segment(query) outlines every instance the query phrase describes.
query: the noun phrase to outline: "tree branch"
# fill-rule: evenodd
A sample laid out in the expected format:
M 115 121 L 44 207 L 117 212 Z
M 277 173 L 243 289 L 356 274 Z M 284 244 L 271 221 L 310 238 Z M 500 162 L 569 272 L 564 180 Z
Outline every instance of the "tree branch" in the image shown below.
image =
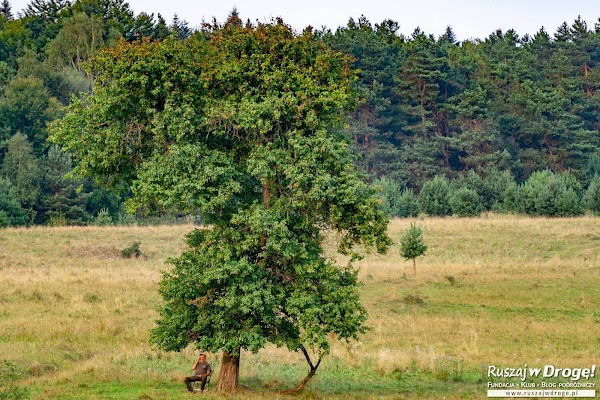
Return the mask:
M 309 365 L 311 370 L 316 368 L 313 365 L 309 355 L 305 347 L 301 344 L 300 347 Z M 320 360 L 319 361 L 320 363 Z M 318 365 L 317 366 L 318 368 Z
M 289 394 L 301 391 L 312 377 L 316 374 L 316 371 L 322 361 L 322 357 L 319 357 L 317 364 L 314 366 L 305 347 L 301 343 L 300 347 L 310 367 L 310 370 L 307 376 L 295 387 L 291 389 L 281 392 L 284 394 Z

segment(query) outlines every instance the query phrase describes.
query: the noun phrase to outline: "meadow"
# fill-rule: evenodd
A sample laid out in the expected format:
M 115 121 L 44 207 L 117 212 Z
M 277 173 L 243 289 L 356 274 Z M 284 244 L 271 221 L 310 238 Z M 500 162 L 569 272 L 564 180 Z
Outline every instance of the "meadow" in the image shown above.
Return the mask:
M 412 262 L 403 260 L 396 245 L 385 255 L 368 255 L 359 262 L 362 300 L 369 313 L 370 331 L 354 343 L 335 342 L 331 354 L 325 358 L 315 377 L 301 394 L 293 396 L 279 393 L 296 385 L 308 371 L 302 354 L 270 346 L 255 354 L 243 352 L 241 360 L 240 392 L 230 398 L 318 399 L 478 399 L 486 397 L 487 365 L 511 367 L 555 365 L 561 367 L 587 368 L 600 362 L 600 219 L 596 217 L 554 219 L 490 215 L 479 218 L 427 218 L 417 220 L 429 249 L 425 257 L 417 259 L 417 276 L 412 275 Z M 167 257 L 177 255 L 184 247 L 183 238 L 193 225 L 145 227 L 41 227 L 0 230 L 0 361 L 9 360 L 22 375 L 16 384 L 29 390 L 31 399 L 189 399 L 181 380 L 189 373 L 197 351 L 191 347 L 180 353 L 155 352 L 148 344 L 149 331 L 153 326 L 161 300 L 156 290 Z M 388 233 L 397 242 L 412 220 L 391 220 Z M 125 260 L 119 251 L 139 241 L 142 257 Z M 221 398 L 214 390 L 217 373 L 205 398 Z M 208 361 L 218 370 L 219 354 L 208 354 Z

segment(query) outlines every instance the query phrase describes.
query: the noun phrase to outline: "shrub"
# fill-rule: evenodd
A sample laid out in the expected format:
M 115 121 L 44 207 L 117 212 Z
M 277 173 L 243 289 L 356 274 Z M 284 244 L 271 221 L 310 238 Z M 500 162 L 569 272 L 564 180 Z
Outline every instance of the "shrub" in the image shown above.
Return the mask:
M 452 197 L 454 193 L 462 188 L 469 189 L 477 194 L 480 200 L 480 203 L 487 209 L 489 209 L 493 203 L 494 199 L 494 189 L 491 182 L 485 180 L 473 170 L 469 170 L 466 176 L 462 175 L 455 179 L 451 183 L 451 190 L 450 199 L 452 204 Z M 454 209 L 453 212 L 455 214 Z
M 98 295 L 97 295 L 93 293 L 85 293 L 83 299 L 86 303 L 98 303 L 100 299 L 99 299 Z
M 4 210 L 0 210 L 0 228 L 4 228 L 9 226 L 11 221 L 8 215 Z
M 451 183 L 451 192 L 454 192 L 464 187 L 475 191 L 479 197 L 482 210 L 503 210 L 502 206 L 505 192 L 510 185 L 514 183 L 514 179 L 509 171 L 501 172 L 492 168 L 486 172 L 483 177 L 473 170 L 469 170 L 466 175 L 461 175 Z
M 419 212 L 419 206 L 418 201 L 412 189 L 404 189 L 398 198 L 397 207 L 397 216 L 404 218 L 417 216 Z
M 595 176 L 591 181 L 585 194 L 583 203 L 586 208 L 590 210 L 595 214 L 600 215 L 600 176 Z
M 514 185 L 516 185 L 514 178 L 508 170 L 501 173 L 497 171 L 488 175 L 485 181 L 488 183 L 492 190 L 492 194 L 489 200 L 482 199 L 484 209 L 489 210 L 506 211 L 503 206 L 506 193 Z M 477 193 L 481 196 L 481 193 Z
M 141 242 L 134 242 L 132 245 L 122 250 L 121 251 L 121 256 L 124 258 L 129 258 L 133 257 L 137 258 L 141 256 L 141 251 L 140 246 Z
M 107 208 L 102 208 L 98 213 L 96 217 L 93 222 L 94 225 L 99 226 L 106 226 L 111 225 L 113 224 L 113 220 Z
M 483 206 L 480 198 L 476 191 L 465 187 L 463 187 L 451 193 L 450 202 L 453 214 L 457 215 L 461 217 L 478 216 L 483 209 Z
M 137 221 L 135 216 L 134 215 L 123 212 L 118 214 L 117 224 L 121 226 L 132 226 L 137 224 Z
M 522 212 L 522 206 L 520 203 L 520 198 L 519 187 L 514 181 L 508 185 L 504 191 L 503 195 L 503 199 L 501 203 L 497 203 L 494 207 L 494 211 L 507 212 L 513 212 L 515 213 Z
M 571 216 L 575 216 L 583 214 L 583 209 L 581 205 L 581 201 L 579 196 L 573 188 L 569 188 L 559 196 L 556 201 L 557 211 L 557 215 L 564 217 Z
M 583 194 L 583 187 L 574 175 L 567 171 L 560 175 L 556 175 L 561 179 L 565 186 L 566 190 L 572 189 L 580 199 Z
M 14 188 L 10 181 L 1 177 L 0 178 L 0 227 L 17 226 L 27 226 L 31 224 L 31 219 L 26 210 L 23 209 L 18 199 Z
M 393 216 L 398 216 L 398 202 L 400 197 L 401 191 L 400 185 L 393 180 L 385 177 L 377 179 L 373 182 L 373 186 L 375 187 L 378 192 L 378 196 L 380 203 L 381 207 L 388 215 Z
M 429 215 L 436 216 L 445 216 L 451 214 L 451 209 L 449 201 L 449 194 L 450 192 L 448 180 L 444 177 L 440 176 L 436 176 L 431 180 L 426 181 L 423 186 L 419 195 L 419 203 L 421 211 Z
M 549 170 L 533 172 L 528 180 L 516 191 L 515 207 L 517 211 L 532 215 L 551 216 L 568 216 L 581 214 L 582 210 L 580 197 L 581 187 L 575 178 L 571 174 L 558 175 Z
M 50 217 L 48 221 L 48 225 L 51 226 L 57 227 L 58 226 L 66 226 L 67 224 L 67 220 L 63 213 L 55 213 L 50 216 Z

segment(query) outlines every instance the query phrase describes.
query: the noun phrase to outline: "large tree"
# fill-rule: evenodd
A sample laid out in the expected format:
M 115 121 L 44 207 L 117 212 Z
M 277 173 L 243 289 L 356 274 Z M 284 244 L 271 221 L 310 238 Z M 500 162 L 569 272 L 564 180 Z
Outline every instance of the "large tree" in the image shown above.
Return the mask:
M 18 77 L 10 81 L 5 91 L 4 96 L 0 97 L 0 139 L 5 140 L 19 132 L 25 135 L 32 143 L 35 154 L 40 156 L 48 145 L 46 139 L 48 134 L 46 125 L 60 115 L 60 104 L 55 98 L 50 96 L 42 81 L 37 78 L 30 77 L 24 78 Z
M 353 169 L 354 160 L 347 140 L 339 133 L 344 111 L 354 105 L 349 85 L 353 77 L 348 58 L 327 48 L 309 29 L 298 35 L 280 20 L 270 24 L 244 25 L 234 12 L 224 25 L 211 25 L 184 42 L 175 41 L 124 43 L 97 56 L 93 68 L 97 75 L 93 96 L 73 103 L 63 121 L 56 127 L 53 138 L 73 153 L 81 173 L 94 175 L 115 186 L 131 185 L 133 195 L 128 207 L 149 212 L 160 210 L 201 211 L 208 225 L 187 235 L 189 247 L 180 257 L 170 260 L 171 269 L 165 273 L 159 289 L 165 301 L 151 339 L 160 349 L 180 350 L 192 343 L 203 350 L 223 352 L 218 388 L 226 390 L 236 388 L 241 350 L 258 351 L 268 342 L 304 353 L 311 370 L 299 389 L 313 376 L 322 356 L 328 352 L 332 335 L 349 341 L 365 330 L 366 314 L 358 299 L 357 270 L 350 264 L 341 266 L 323 252 L 324 241 L 337 239 L 338 251 L 356 260 L 355 246 L 385 251 L 391 242 L 386 233 L 386 220 L 368 186 Z M 320 359 L 315 364 L 310 358 L 311 349 Z
M 6 153 L 2 164 L 0 168 L 0 175 L 10 181 L 14 189 L 14 193 L 22 206 L 30 211 L 33 216 L 33 209 L 36 205 L 40 194 L 40 181 L 41 175 L 39 162 L 33 153 L 32 145 L 24 134 L 18 133 L 6 141 Z

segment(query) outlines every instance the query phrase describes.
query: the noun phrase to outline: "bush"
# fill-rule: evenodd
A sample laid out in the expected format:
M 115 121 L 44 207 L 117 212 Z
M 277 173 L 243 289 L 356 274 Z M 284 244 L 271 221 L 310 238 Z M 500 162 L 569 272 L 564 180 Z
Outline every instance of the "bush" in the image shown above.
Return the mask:
M 466 176 L 461 175 L 456 179 L 451 182 L 451 192 L 450 199 L 452 200 L 453 193 L 454 193 L 463 188 L 469 189 L 477 194 L 480 202 L 485 209 L 490 209 L 495 199 L 494 188 L 491 181 L 485 180 L 473 170 L 469 170 Z M 456 212 L 452 211 L 455 215 Z
M 528 180 L 516 190 L 514 194 L 515 198 L 511 200 L 516 211 L 531 215 L 550 216 L 567 216 L 578 215 L 582 213 L 580 194 L 581 187 L 575 178 L 571 174 L 558 175 L 549 170 L 533 172 Z
M 137 224 L 137 221 L 135 216 L 124 212 L 122 212 L 118 214 L 117 224 L 121 226 L 132 226 Z
M 397 208 L 397 216 L 404 218 L 417 216 L 419 212 L 419 205 L 416 197 L 412 189 L 405 189 L 400 195 L 398 199 Z
M 591 181 L 585 194 L 583 203 L 586 208 L 590 210 L 595 214 L 600 215 L 600 176 L 595 176 Z
M 564 217 L 571 216 L 575 216 L 583 214 L 583 209 L 581 205 L 581 201 L 579 196 L 573 188 L 569 188 L 561 194 L 556 201 L 557 211 L 557 215 Z
M 11 226 L 29 226 L 32 222 L 31 218 L 25 209 L 23 209 L 16 195 L 14 188 L 9 180 L 0 177 L 0 228 Z
M 465 187 L 463 187 L 453 192 L 450 197 L 450 203 L 453 214 L 462 217 L 479 216 L 483 208 L 483 206 L 480 198 L 476 191 Z
M 504 191 L 503 200 L 501 203 L 495 205 L 493 210 L 499 212 L 508 212 L 519 213 L 523 212 L 522 208 L 521 199 L 521 195 L 520 191 L 521 187 L 516 182 L 512 182 Z
M 7 213 L 3 210 L 0 210 L 0 228 L 4 228 L 9 226 L 10 224 L 10 218 Z
M 506 190 L 514 183 L 514 179 L 509 171 L 502 172 L 493 169 L 487 171 L 484 177 L 481 176 L 473 170 L 469 170 L 467 174 L 460 176 L 451 182 L 451 192 L 455 192 L 462 188 L 466 188 L 472 190 L 477 193 L 482 210 L 488 210 L 505 211 L 503 204 Z
M 508 170 L 503 172 L 495 172 L 489 175 L 486 179 L 486 181 L 492 189 L 492 196 L 486 204 L 487 199 L 482 199 L 483 205 L 486 210 L 506 211 L 503 206 L 506 194 L 515 183 L 514 178 Z M 481 196 L 481 193 L 477 193 Z
M 113 220 L 107 208 L 102 208 L 98 213 L 96 217 L 93 222 L 94 225 L 99 226 L 106 226 L 111 225 L 113 224 Z
M 378 191 L 379 200 L 383 211 L 391 216 L 404 218 L 417 216 L 419 212 L 419 207 L 417 199 L 412 189 L 407 189 L 401 190 L 400 184 L 393 180 L 385 177 L 373 181 L 373 185 Z
M 432 180 L 426 181 L 423 186 L 419 195 L 419 203 L 421 211 L 429 215 L 436 216 L 445 216 L 451 214 L 451 207 L 449 201 L 449 196 L 450 190 L 448 181 L 445 177 L 437 176 Z
M 141 256 L 141 251 L 140 246 L 141 242 L 134 242 L 132 245 L 122 250 L 121 251 L 121 256 L 124 258 L 129 258 L 133 257 L 137 258 Z
M 583 193 L 583 187 L 574 175 L 569 172 L 565 172 L 562 174 L 557 176 L 561 179 L 565 186 L 566 190 L 572 189 L 581 200 Z
M 57 227 L 58 226 L 66 226 L 67 224 L 67 220 L 63 213 L 53 213 L 50 217 L 48 221 L 48 225 L 51 226 Z
M 393 180 L 385 177 L 377 179 L 373 183 L 373 185 L 377 191 L 378 196 L 382 210 L 391 216 L 398 216 L 398 202 L 400 197 L 401 189 L 399 184 Z

